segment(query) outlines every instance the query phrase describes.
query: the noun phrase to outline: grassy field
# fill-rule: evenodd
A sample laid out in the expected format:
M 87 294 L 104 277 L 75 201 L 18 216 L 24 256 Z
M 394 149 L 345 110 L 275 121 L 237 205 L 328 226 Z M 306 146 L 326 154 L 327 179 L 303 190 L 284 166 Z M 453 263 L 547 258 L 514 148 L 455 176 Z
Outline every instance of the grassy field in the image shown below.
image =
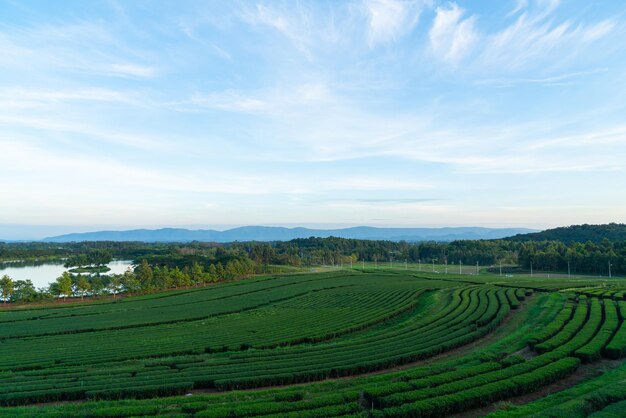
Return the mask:
M 626 279 L 605 279 L 600 284 L 587 278 L 558 278 L 480 274 L 445 274 L 444 266 L 400 265 L 348 269 L 261 277 L 204 288 L 188 289 L 97 303 L 0 310 L 0 416 L 147 416 L 152 415 L 234 417 L 261 416 L 439 416 L 471 412 L 475 415 L 516 416 L 578 416 L 614 414 L 626 400 L 626 367 L 621 359 L 626 355 Z M 582 376 L 587 368 L 607 371 Z

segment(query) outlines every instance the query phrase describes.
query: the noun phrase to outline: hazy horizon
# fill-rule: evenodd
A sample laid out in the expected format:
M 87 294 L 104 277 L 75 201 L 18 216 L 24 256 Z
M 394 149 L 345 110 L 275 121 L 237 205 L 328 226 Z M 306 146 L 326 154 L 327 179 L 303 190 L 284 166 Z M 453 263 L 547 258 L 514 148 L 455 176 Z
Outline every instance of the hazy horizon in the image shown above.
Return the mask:
M 0 204 L 0 222 L 17 237 L 69 227 L 66 231 L 197 225 L 320 225 L 529 227 L 534 229 L 584 223 L 597 224 L 625 221 L 626 91 L 626 6 L 620 2 L 537 0 L 505 2 L 362 0 L 293 3 L 278 1 L 223 2 L 165 1 L 66 1 L 63 8 L 52 2 L 0 2 L 0 178 L 4 192 Z
M 209 230 L 224 231 L 236 228 L 253 226 L 256 227 L 275 227 L 296 228 L 300 227 L 312 229 L 320 229 L 325 230 L 358 227 L 393 228 L 435 228 L 479 227 L 499 229 L 518 228 L 524 228 L 534 230 L 542 230 L 546 228 L 535 228 L 520 226 L 491 226 L 461 225 L 418 226 L 386 225 L 338 224 L 260 224 L 258 225 L 152 225 L 135 226 L 113 225 L 77 226 L 66 225 L 62 226 L 44 225 L 0 225 L 0 241 L 4 240 L 15 241 L 35 241 L 50 237 L 74 233 L 80 233 L 106 231 L 123 231 L 143 229 L 154 230 L 166 228 L 179 228 L 193 230 Z

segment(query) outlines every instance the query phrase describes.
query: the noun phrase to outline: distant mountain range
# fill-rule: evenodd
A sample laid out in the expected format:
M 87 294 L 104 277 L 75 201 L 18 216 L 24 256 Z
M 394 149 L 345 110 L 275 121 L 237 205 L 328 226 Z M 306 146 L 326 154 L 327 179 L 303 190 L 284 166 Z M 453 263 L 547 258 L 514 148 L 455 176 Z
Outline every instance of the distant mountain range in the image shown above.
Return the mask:
M 312 229 L 300 227 L 294 228 L 258 226 L 246 226 L 223 231 L 209 230 L 193 230 L 177 228 L 147 229 L 142 229 L 122 231 L 102 231 L 82 233 L 74 233 L 45 238 L 45 242 L 113 241 L 170 242 L 186 242 L 197 241 L 222 243 L 240 241 L 286 241 L 298 238 L 321 237 L 319 238 L 332 237 L 373 240 L 410 241 L 444 241 L 486 239 L 496 239 L 538 231 L 524 228 L 493 228 L 471 227 L 419 228 L 380 228 L 364 226 L 340 229 Z

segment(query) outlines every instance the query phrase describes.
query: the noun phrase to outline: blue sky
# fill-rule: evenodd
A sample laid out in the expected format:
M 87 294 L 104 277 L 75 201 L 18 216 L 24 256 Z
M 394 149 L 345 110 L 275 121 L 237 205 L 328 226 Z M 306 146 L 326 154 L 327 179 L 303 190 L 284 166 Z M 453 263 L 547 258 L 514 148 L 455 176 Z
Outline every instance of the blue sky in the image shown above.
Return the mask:
M 394 226 L 523 226 L 540 228 L 560 225 L 626 221 L 626 6 L 616 1 L 521 0 L 496 2 L 363 0 L 345 1 L 148 1 L 0 1 L 0 237 L 29 238 L 38 232 L 22 225 L 46 225 L 45 231 L 167 226 L 220 227 L 251 224 L 328 226 L 367 225 Z

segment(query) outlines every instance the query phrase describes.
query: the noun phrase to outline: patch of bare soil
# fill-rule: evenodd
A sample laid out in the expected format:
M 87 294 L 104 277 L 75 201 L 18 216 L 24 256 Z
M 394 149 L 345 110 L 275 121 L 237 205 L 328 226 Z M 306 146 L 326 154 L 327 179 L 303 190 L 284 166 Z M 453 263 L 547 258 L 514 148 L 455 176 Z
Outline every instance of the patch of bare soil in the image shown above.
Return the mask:
M 529 360 L 537 356 L 537 353 L 530 348 L 531 347 L 527 346 L 522 349 L 517 351 L 513 354 L 521 356 L 527 360 Z

